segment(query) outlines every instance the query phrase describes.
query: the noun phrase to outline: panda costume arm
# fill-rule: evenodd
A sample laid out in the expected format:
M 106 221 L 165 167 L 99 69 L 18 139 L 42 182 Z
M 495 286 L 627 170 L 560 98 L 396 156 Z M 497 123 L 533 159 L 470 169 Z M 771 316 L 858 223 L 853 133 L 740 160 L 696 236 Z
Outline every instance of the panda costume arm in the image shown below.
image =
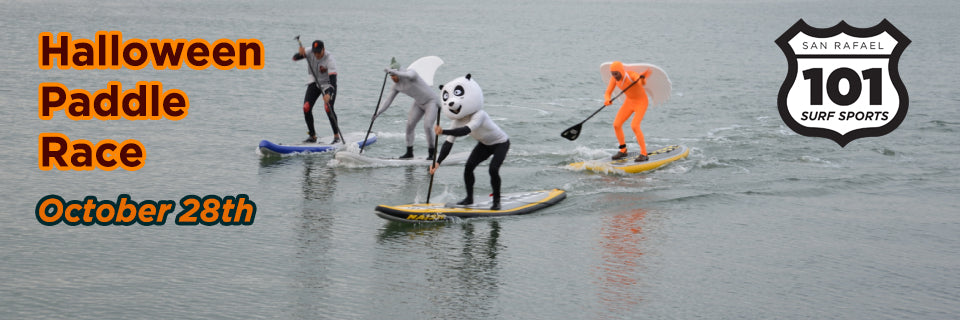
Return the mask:
M 439 158 L 441 162 L 449 152 L 456 138 L 462 136 L 469 135 L 481 143 L 488 146 L 506 142 L 509 138 L 507 134 L 500 128 L 496 125 L 485 111 L 479 110 L 467 118 L 455 120 L 453 123 L 454 128 L 442 130 L 442 134 L 449 135 L 441 148 L 441 152 Z
M 472 131 L 470 127 L 468 126 L 463 126 L 458 128 L 450 129 L 446 129 L 442 131 L 442 134 L 457 137 L 459 137 L 467 135 Z
M 477 111 L 466 119 L 462 119 L 453 122 L 454 129 L 447 129 L 443 130 L 443 134 L 455 137 L 459 137 L 474 133 L 474 138 L 489 145 L 492 141 L 484 141 L 488 134 L 484 134 L 484 132 L 492 130 L 499 130 L 496 126 L 484 110 Z M 487 130 L 480 130 L 488 126 Z M 459 125 L 465 121 L 465 124 Z
M 452 148 L 453 144 L 452 142 L 448 141 L 444 141 L 439 154 L 436 160 L 437 165 L 438 165 L 443 162 L 443 161 L 449 154 Z
M 437 163 L 441 163 L 448 155 L 457 137 L 465 136 L 474 131 L 472 128 L 476 127 L 484 122 L 477 115 L 484 111 L 479 111 L 472 115 L 471 115 L 468 122 L 464 119 L 457 119 L 452 122 L 453 129 L 445 129 L 441 131 L 441 133 L 448 136 L 441 148 L 440 152 L 437 159 Z
M 452 129 L 445 129 L 441 131 L 441 134 L 448 135 L 442 146 L 439 154 L 437 158 L 437 163 L 441 163 L 449 154 L 456 139 L 456 137 L 461 137 L 470 134 L 472 130 L 469 123 L 465 124 L 461 126 L 456 126 L 463 122 L 461 120 L 455 120 L 452 124 L 456 127 Z

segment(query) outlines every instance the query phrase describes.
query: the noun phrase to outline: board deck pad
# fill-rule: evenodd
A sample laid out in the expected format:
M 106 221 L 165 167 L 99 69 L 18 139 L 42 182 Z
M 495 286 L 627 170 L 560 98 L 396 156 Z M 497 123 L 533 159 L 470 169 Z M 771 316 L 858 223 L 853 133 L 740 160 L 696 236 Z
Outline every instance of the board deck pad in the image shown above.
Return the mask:
M 604 173 L 614 172 L 619 173 L 638 173 L 653 170 L 674 161 L 685 158 L 689 153 L 689 148 L 679 145 L 672 145 L 648 153 L 649 160 L 641 162 L 634 162 L 640 152 L 629 152 L 627 157 L 617 160 L 604 159 L 580 162 L 570 164 L 567 168 L 578 170 L 587 170 Z
M 291 144 L 275 143 L 267 140 L 263 140 L 259 143 L 258 152 L 263 156 L 277 156 L 299 154 L 318 153 L 334 151 L 355 146 L 360 148 L 361 142 L 366 135 L 366 132 L 354 132 L 341 135 L 346 143 L 329 144 L 333 140 L 333 136 L 318 137 L 318 143 L 307 143 L 299 142 Z M 367 147 L 377 141 L 377 136 L 371 133 L 367 140 Z
M 449 221 L 466 218 L 487 217 L 528 214 L 553 205 L 566 198 L 566 191 L 559 189 L 509 193 L 501 194 L 501 210 L 490 210 L 492 203 L 492 197 L 481 201 L 477 201 L 473 204 L 468 206 L 461 206 L 451 203 L 412 204 L 393 206 L 381 205 L 376 207 L 377 215 L 387 220 L 407 222 L 434 222 Z

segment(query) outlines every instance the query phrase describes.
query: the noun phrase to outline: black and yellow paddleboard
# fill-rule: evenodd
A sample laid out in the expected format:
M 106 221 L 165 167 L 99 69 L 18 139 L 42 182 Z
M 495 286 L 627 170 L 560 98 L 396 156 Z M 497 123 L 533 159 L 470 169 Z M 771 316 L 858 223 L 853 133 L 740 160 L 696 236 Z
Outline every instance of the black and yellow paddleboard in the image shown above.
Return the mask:
M 492 217 L 499 216 L 528 214 L 555 204 L 564 199 L 566 195 L 565 190 L 553 189 L 538 191 L 507 193 L 501 195 L 501 210 L 490 210 L 492 203 L 492 198 L 466 206 L 461 206 L 450 203 L 411 204 L 394 206 L 380 205 L 376 207 L 377 215 L 388 220 L 406 222 L 435 222 L 446 221 L 458 218 Z
M 648 154 L 649 159 L 642 162 L 635 162 L 636 157 L 639 156 L 639 152 L 634 152 L 628 153 L 628 156 L 619 160 L 610 160 L 608 159 L 579 162 L 568 165 L 571 169 L 580 170 L 589 170 L 604 173 L 614 172 L 625 173 L 636 173 L 643 172 L 655 169 L 674 161 L 687 157 L 689 153 L 689 148 L 678 145 L 672 145 L 655 151 Z

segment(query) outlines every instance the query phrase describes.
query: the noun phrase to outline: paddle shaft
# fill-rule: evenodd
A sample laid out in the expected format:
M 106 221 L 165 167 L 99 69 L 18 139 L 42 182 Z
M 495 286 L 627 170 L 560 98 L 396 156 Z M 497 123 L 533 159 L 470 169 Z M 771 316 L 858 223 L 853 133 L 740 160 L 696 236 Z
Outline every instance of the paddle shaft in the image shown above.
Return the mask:
M 590 119 L 606 107 L 607 105 L 605 104 L 598 109 L 589 116 L 587 118 L 576 125 L 566 130 L 565 131 L 565 132 L 578 127 Z M 611 102 L 616 99 L 620 97 L 619 96 L 623 94 L 628 90 L 634 85 L 642 79 L 638 79 L 633 82 L 626 88 L 619 93 L 611 99 L 610 100 Z
M 440 134 L 435 134 L 435 141 L 434 145 L 435 151 L 431 167 L 432 169 L 437 163 L 437 159 L 439 155 L 439 145 L 438 147 L 439 139 Z M 435 173 L 431 173 L 430 178 L 427 197 L 426 198 L 426 203 L 430 204 L 430 198 L 432 191 L 432 187 L 434 179 Z M 440 115 L 442 111 L 438 105 L 438 110 L 436 118 L 436 125 L 439 126 L 440 124 Z
M 319 78 L 316 72 L 310 64 L 308 59 L 307 58 L 308 64 L 308 69 L 315 80 L 315 84 L 319 89 L 320 87 L 320 83 Z M 304 48 L 300 39 L 300 35 L 297 35 L 295 38 L 298 43 L 299 47 Z M 306 58 L 306 52 L 303 57 Z
M 379 106 L 382 100 L 382 97 L 384 90 L 388 74 L 385 73 L 381 90 L 372 118 L 364 139 L 362 143 L 360 148 L 359 153 L 362 153 L 364 148 L 367 143 L 367 140 L 372 129 L 372 126 L 376 117 L 376 114 L 379 109 Z

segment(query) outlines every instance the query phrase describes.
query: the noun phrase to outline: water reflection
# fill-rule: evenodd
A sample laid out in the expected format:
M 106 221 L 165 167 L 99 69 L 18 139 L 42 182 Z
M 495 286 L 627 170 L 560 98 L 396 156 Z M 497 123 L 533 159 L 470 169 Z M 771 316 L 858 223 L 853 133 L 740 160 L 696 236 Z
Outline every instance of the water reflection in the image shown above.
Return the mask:
M 601 258 L 596 268 L 598 279 L 598 298 L 604 308 L 601 318 L 613 317 L 618 318 L 636 316 L 632 313 L 643 299 L 643 278 L 645 270 L 642 259 L 645 251 L 644 242 L 646 238 L 644 231 L 648 211 L 641 208 L 627 208 L 620 213 L 603 218 L 599 247 L 601 251 Z M 630 195 L 613 195 L 605 198 L 610 203 L 620 203 L 626 206 L 636 206 L 637 202 L 636 196 Z
M 495 306 L 499 296 L 500 280 L 498 257 L 504 248 L 499 242 L 501 227 L 499 221 L 492 220 L 485 222 L 417 224 L 388 222 L 379 235 L 376 268 L 383 272 L 380 280 L 396 288 L 398 292 L 385 294 L 398 294 L 403 296 L 402 302 L 391 304 L 407 317 L 418 318 L 454 319 L 469 315 L 479 318 L 499 318 L 499 313 Z M 409 301 L 415 301 L 418 305 L 410 306 Z M 399 257 L 407 257 L 402 261 L 398 261 Z
M 302 187 L 304 200 L 307 201 L 315 200 L 320 201 L 325 204 L 330 202 L 336 189 L 337 178 L 336 171 L 326 165 L 330 160 L 325 157 L 305 157 L 303 164 L 304 166 Z
M 420 237 L 427 237 L 434 236 L 438 230 L 449 227 L 450 223 L 407 223 L 387 221 L 378 236 L 378 243 L 383 244 L 388 244 L 405 239 L 412 239 Z
M 292 287 L 297 300 L 290 311 L 295 318 L 311 319 L 326 311 L 326 306 L 318 304 L 316 293 L 336 290 L 329 288 L 332 282 L 328 269 L 330 260 L 328 252 L 332 245 L 331 237 L 334 218 L 332 207 L 333 195 L 337 185 L 337 176 L 335 171 L 325 165 L 328 160 L 326 157 L 304 157 L 301 188 L 303 202 L 300 215 L 293 224 L 296 249 L 294 259 L 297 266 Z
M 433 181 L 432 190 L 430 185 L 431 175 L 430 177 L 428 166 L 410 166 L 405 168 L 405 181 L 407 186 L 411 186 L 403 191 L 407 199 L 413 199 L 415 203 L 421 203 L 426 202 L 428 193 L 431 195 L 431 202 L 437 202 L 445 192 L 446 186 L 440 183 L 439 177 Z
M 429 176 L 428 169 L 424 167 L 414 166 L 409 166 L 404 168 L 404 185 L 409 187 L 397 190 L 400 195 L 402 195 L 402 199 L 412 199 L 416 202 L 421 202 L 420 190 L 426 188 L 423 186 L 425 182 L 429 180 Z M 423 191 L 424 195 L 427 191 Z
M 273 169 L 280 168 L 287 166 L 293 165 L 300 161 L 300 157 L 295 157 L 287 156 L 283 157 L 275 156 L 260 156 L 259 159 L 260 170 L 259 171 L 260 174 L 272 172 Z

